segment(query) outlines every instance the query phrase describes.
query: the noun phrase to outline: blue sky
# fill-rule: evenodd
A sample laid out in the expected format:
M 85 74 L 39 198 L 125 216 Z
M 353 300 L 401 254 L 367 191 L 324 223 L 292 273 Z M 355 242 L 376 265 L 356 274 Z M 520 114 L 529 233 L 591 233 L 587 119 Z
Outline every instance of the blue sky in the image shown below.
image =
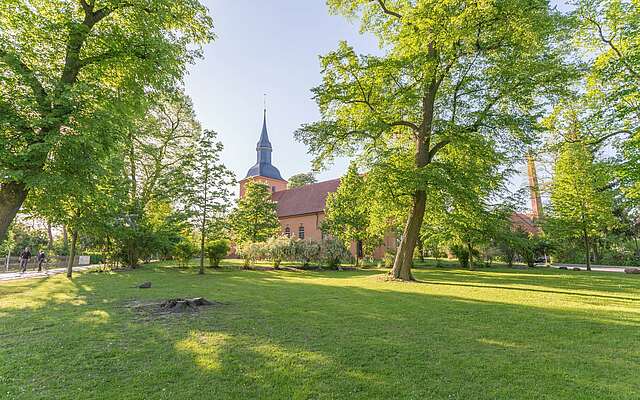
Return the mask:
M 377 44 L 372 36 L 359 34 L 358 21 L 350 22 L 339 16 L 329 15 L 324 0 L 204 0 L 214 20 L 217 39 L 204 49 L 204 58 L 189 68 L 189 74 L 186 79 L 186 90 L 193 100 L 196 113 L 204 128 L 216 130 L 224 146 L 223 161 L 241 180 L 255 160 L 255 145 L 258 139 L 262 122 L 263 93 L 267 93 L 267 122 L 273 149 L 273 164 L 278 167 L 285 179 L 296 173 L 310 171 L 310 158 L 304 145 L 294 141 L 293 133 L 301 124 L 317 120 L 319 116 L 316 105 L 311 98 L 310 89 L 320 82 L 320 70 L 318 56 L 336 48 L 339 40 L 347 40 L 359 53 L 377 52 Z M 346 170 L 347 161 L 339 161 L 330 169 L 319 174 L 318 179 L 323 180 L 338 177 Z M 512 182 L 515 188 L 525 183 L 523 179 L 517 178 Z

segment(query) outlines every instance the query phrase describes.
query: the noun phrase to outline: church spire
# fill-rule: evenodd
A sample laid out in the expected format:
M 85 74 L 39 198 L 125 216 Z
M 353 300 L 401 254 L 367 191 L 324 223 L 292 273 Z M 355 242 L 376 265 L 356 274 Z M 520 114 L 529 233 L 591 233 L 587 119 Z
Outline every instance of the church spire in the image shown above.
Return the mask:
M 269 149 L 269 153 L 271 151 L 272 147 L 270 142 L 268 136 L 266 121 L 266 107 L 263 111 L 263 124 L 261 133 L 260 138 L 257 144 L 257 149 L 259 153 L 261 149 Z
M 258 176 L 276 179 L 284 181 L 276 167 L 271 164 L 271 160 L 272 146 L 269 140 L 266 122 L 266 106 L 263 111 L 263 124 L 259 140 L 256 145 L 257 161 L 255 165 L 249 169 L 246 177 Z

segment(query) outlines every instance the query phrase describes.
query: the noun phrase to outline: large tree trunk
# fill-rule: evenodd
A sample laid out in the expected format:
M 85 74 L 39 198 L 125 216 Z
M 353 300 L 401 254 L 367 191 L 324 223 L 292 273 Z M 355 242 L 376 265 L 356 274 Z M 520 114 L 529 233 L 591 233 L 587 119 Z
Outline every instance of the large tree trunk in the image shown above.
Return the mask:
M 0 184 L 0 242 L 5 240 L 9 227 L 23 203 L 28 193 L 28 191 L 23 183 L 13 182 L 9 182 Z
M 76 252 L 76 249 L 78 234 L 77 230 L 72 230 L 71 241 L 71 246 L 68 257 L 67 264 L 67 277 L 70 278 L 72 277 L 72 272 L 74 264 Z
M 468 268 L 469 270 L 473 270 L 474 269 L 473 264 L 473 251 L 472 247 L 471 242 L 467 242 L 468 260 Z
M 392 269 L 390 272 L 391 277 L 395 279 L 408 280 L 415 280 L 411 272 L 413 257 L 413 253 L 416 246 L 418 236 L 424 217 L 426 206 L 426 191 L 420 190 L 415 193 L 414 200 L 411 211 L 407 220 Z

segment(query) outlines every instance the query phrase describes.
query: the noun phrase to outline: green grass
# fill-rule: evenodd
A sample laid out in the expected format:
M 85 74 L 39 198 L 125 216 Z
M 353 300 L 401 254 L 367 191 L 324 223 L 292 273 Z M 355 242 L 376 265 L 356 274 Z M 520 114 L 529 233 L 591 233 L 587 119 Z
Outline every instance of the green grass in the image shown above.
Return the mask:
M 201 277 L 192 270 L 152 265 L 131 272 L 78 274 L 71 282 L 62 276 L 0 284 L 0 399 L 477 399 L 640 399 L 640 280 L 637 276 L 552 270 L 517 271 L 502 269 L 462 270 L 437 268 L 416 270 L 415 275 L 422 283 L 384 282 L 377 277 L 382 271 L 309 272 L 220 270 Z M 195 315 L 145 320 L 125 306 L 129 301 L 197 296 L 224 302 L 224 306 L 209 308 Z M 133 284 L 152 280 L 152 289 L 132 289 Z

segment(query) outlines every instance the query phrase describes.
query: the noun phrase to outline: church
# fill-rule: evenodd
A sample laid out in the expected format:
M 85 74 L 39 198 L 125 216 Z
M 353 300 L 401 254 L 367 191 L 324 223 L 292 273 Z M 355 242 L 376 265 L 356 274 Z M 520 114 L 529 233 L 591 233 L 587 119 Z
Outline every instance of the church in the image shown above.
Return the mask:
M 256 181 L 267 185 L 271 190 L 273 199 L 277 204 L 277 212 L 282 234 L 288 237 L 294 237 L 319 241 L 323 239 L 324 234 L 320 228 L 325 215 L 325 204 L 328 194 L 336 191 L 341 179 L 334 179 L 289 189 L 287 180 L 282 177 L 279 170 L 272 163 L 272 146 L 269 140 L 266 121 L 266 110 L 264 110 L 262 128 L 256 149 L 257 155 L 256 163 L 249 169 L 246 175 L 240 182 L 240 197 L 244 196 L 246 183 L 250 181 Z M 533 160 L 529 157 L 528 162 L 529 181 L 533 211 L 531 215 L 527 214 L 515 213 L 511 216 L 512 226 L 530 233 L 537 233 L 538 229 L 534 222 L 536 218 L 540 216 L 541 204 Z M 373 256 L 378 259 L 383 258 L 386 250 L 395 251 L 397 244 L 397 238 L 392 235 L 386 235 L 382 245 L 375 250 Z M 355 243 L 351 245 L 351 254 L 362 253 Z

